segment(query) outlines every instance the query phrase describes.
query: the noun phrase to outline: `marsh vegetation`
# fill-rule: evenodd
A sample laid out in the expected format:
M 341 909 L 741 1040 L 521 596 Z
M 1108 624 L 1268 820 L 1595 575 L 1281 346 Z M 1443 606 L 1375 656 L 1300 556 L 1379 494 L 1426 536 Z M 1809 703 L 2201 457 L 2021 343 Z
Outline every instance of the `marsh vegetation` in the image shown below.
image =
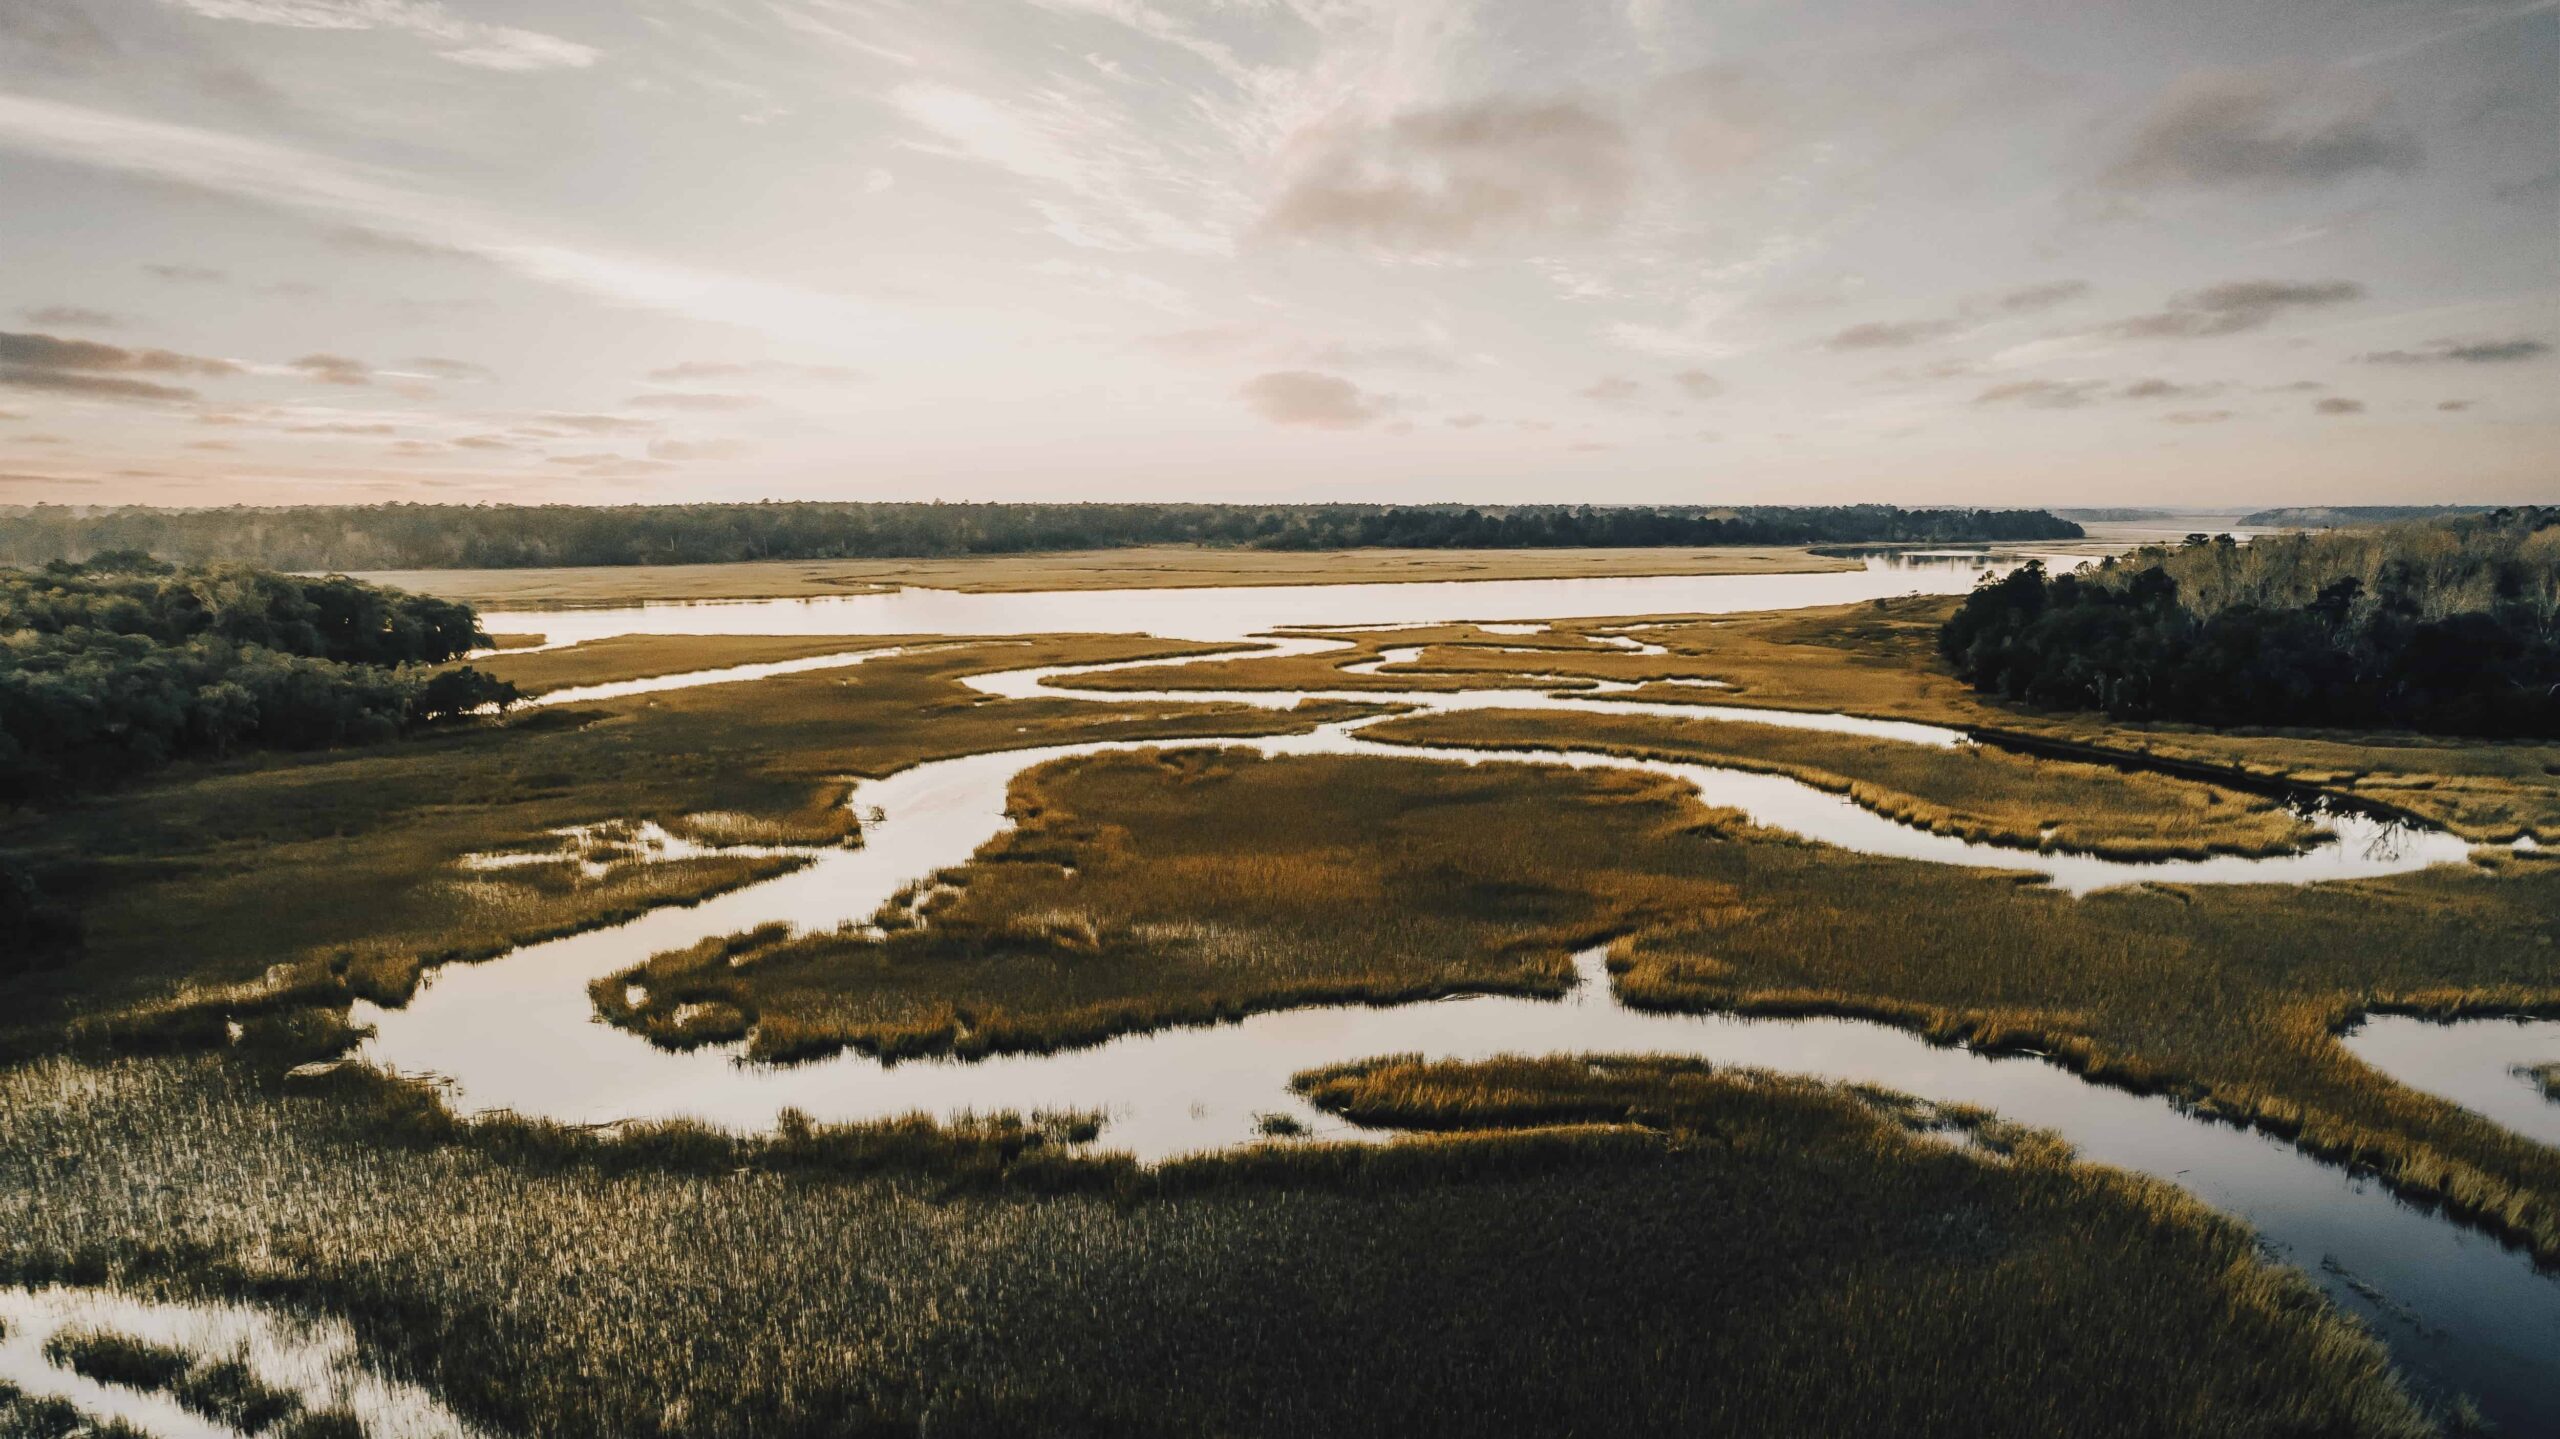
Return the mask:
M 2370 1338 L 2190 1198 L 2086 1164 L 1992 1116 L 1829 1085 L 1662 1060 L 1359 1061 L 1305 1076 L 1303 1093 L 1333 1114 L 1415 1137 L 1352 1147 L 1264 1123 L 1265 1145 L 1151 1168 L 1091 1153 L 1098 1115 L 1003 1115 L 735 1134 L 682 1123 L 628 1123 L 602 1135 L 506 1116 L 461 1122 L 429 1092 L 356 1067 L 283 1077 L 348 1050 L 350 999 L 400 1003 L 425 970 L 764 879 L 860 835 L 848 782 L 988 749 L 1277 733 L 1364 712 L 1348 701 L 1269 710 L 1152 696 L 996 698 L 962 682 L 976 671 L 1173 657 L 1200 647 L 1126 637 L 922 645 L 851 668 L 566 705 L 402 745 L 182 763 L 154 783 L 11 821 L 7 842 L 61 877 L 88 930 L 77 962 L 15 985 L 18 1060 L 0 1073 L 0 1277 L 257 1301 L 348 1319 L 376 1361 L 503 1433 L 801 1434 L 872 1421 L 885 1432 L 1451 1432 L 1598 1424 L 1644 1432 L 2428 1432 Z M 2356 1013 L 2550 1010 L 2560 868 L 2530 850 L 2354 885 L 2127 888 L 2078 899 L 2009 875 L 1842 852 L 1772 833 L 1642 773 L 1190 748 L 1110 753 L 1023 774 L 1011 831 L 962 868 L 926 878 L 863 928 L 723 935 L 594 986 L 595 1009 L 658 1043 L 802 1062 L 844 1046 L 909 1060 L 1084 1045 L 1108 1035 L 1312 1003 L 1562 991 L 1569 950 L 1612 940 L 1616 991 L 1658 1009 L 1861 1015 L 1987 1050 L 2024 1049 L 2366 1167 L 2548 1258 L 2560 1254 L 2560 1174 L 2549 1151 L 2357 1064 L 2333 1037 Z M 1923 828 L 2026 848 L 2282 855 L 2310 837 L 2298 817 L 2249 788 L 2104 764 L 2146 748 L 2357 792 L 2382 784 L 2488 838 L 2553 821 L 2544 748 L 2117 726 L 1985 701 L 1929 658 L 1950 602 L 1908 599 L 1818 612 L 1379 632 L 1331 653 L 1134 668 L 1079 684 L 1388 693 L 1524 683 L 1778 710 L 1837 709 L 2074 739 L 2097 760 L 1883 743 L 1727 718 L 1493 711 L 1386 720 L 1374 738 L 1638 753 L 1787 775 Z M 894 647 L 901 636 L 628 638 L 488 662 L 527 692 Z M 359 913 L 306 882 L 321 865 L 368 896 Z
M 1383 1000 L 1468 990 L 1555 992 L 1569 946 L 1620 935 L 1618 986 L 1631 1002 L 1662 1007 L 1878 1017 L 1949 1042 L 2044 1051 L 2105 1082 L 2161 1091 L 2376 1169 L 2411 1193 L 2449 1204 L 2547 1255 L 2560 1255 L 2560 1167 L 2549 1150 L 2367 1070 L 2336 1044 L 2335 1031 L 2368 1008 L 2451 1014 L 2558 1008 L 2549 917 L 2560 912 L 2560 867 L 2529 860 L 2492 872 L 2441 869 L 2341 886 L 2146 887 L 2075 898 L 2005 876 L 1845 853 L 1754 830 L 1665 779 L 1523 766 L 1470 769 L 1360 757 L 1258 759 L 1237 751 L 1106 756 L 1035 773 L 1016 794 L 1022 824 L 883 938 L 856 932 L 757 938 L 661 958 L 598 992 L 608 1014 L 674 1044 L 748 1035 L 752 1054 L 785 1059 L 848 1044 L 886 1054 L 1036 1049 L 1313 998 Z M 715 1006 L 733 1021 L 716 1037 L 671 1027 L 687 1006 Z
M 0 843 L 36 875 L 67 936 L 41 966 L 1 979 L 14 1043 L 42 1048 L 67 1020 L 95 1038 L 214 1032 L 240 1011 L 295 998 L 399 997 L 425 967 L 501 954 L 516 945 L 718 892 L 792 866 L 789 855 L 702 855 L 593 873 L 561 853 L 556 862 L 474 870 L 461 863 L 470 854 L 557 852 L 562 831 L 608 823 L 652 822 L 671 832 L 779 845 L 835 845 L 853 838 L 857 818 L 841 804 L 849 780 L 960 752 L 1033 745 L 1055 735 L 1169 736 L 1266 732 L 1314 723 L 1325 711 L 1295 717 L 1220 706 L 1128 705 L 1108 714 L 1062 700 L 1000 705 L 959 685 L 958 675 L 1032 660 L 1097 661 L 1178 652 L 1186 646 L 1124 637 L 955 648 L 757 682 L 555 708 L 396 745 L 234 759 L 181 768 L 159 783 L 98 794 L 60 808 L 0 818 Z M 726 639 L 680 638 L 614 646 L 607 660 L 573 650 L 504 657 L 491 666 L 527 688 L 715 667 L 738 652 Z
M 467 1416 L 503 1433 L 799 1436 L 847 1432 L 1460 1434 L 1600 1425 L 1619 1432 L 2283 1433 L 2418 1434 L 2428 1430 L 2370 1341 L 2252 1253 L 2246 1233 L 2168 1190 L 2076 1164 L 2021 1137 L 1996 1150 L 1945 1142 L 1938 1117 L 1826 1087 L 1674 1066 L 1549 1066 L 1320 1080 L 1335 1103 L 1381 1113 L 1389 1093 L 1422 1089 L 1447 1134 L 1374 1149 L 1294 1142 L 1145 1172 L 1103 1160 L 967 1172 L 936 1156 L 973 1153 L 971 1136 L 909 1126 L 903 1145 L 791 1128 L 765 1142 L 667 1128 L 612 1140 L 518 1123 L 458 1128 L 410 1091 L 357 1077 L 279 1096 L 237 1058 L 26 1064 L 0 1073 L 0 1271 L 9 1277 L 246 1296 L 346 1318 L 385 1367 L 427 1382 Z
M 492 607 L 613 605 L 649 602 L 827 596 L 873 592 L 888 586 L 918 586 L 969 593 L 1511 580 L 1852 570 L 1854 560 L 1818 556 L 1801 547 L 1725 546 L 1508 550 L 1379 548 L 1323 551 L 1244 550 L 1182 545 L 1140 545 L 1111 550 L 1049 551 L 1001 556 L 475 569 L 420 569 L 371 572 L 372 581 Z

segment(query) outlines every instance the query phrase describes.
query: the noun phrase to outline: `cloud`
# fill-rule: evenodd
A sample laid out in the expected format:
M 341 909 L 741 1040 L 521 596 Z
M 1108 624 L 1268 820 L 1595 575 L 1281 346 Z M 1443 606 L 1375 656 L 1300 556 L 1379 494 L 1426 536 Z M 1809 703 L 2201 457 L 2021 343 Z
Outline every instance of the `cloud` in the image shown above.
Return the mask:
M 12 0 L 0 8 L 0 42 L 23 50 L 51 68 L 86 71 L 115 58 L 118 46 L 80 7 L 78 0 Z
M 160 349 L 135 349 L 41 333 L 0 331 L 0 385 L 117 400 L 172 401 L 196 398 L 195 390 L 154 380 L 136 379 L 136 374 L 222 376 L 238 373 L 239 367 L 230 361 L 182 354 Z
M 632 407 L 705 412 L 737 411 L 757 407 L 765 402 L 759 397 L 747 395 L 705 392 L 653 392 L 632 397 L 626 403 Z
M 122 324 L 121 318 L 113 313 L 76 305 L 49 305 L 24 309 L 20 313 L 27 322 L 39 325 L 69 328 L 115 328 Z
M 0 363 L 55 369 L 86 371 L 180 373 L 210 376 L 236 375 L 241 367 L 227 360 L 187 355 L 159 349 L 132 349 L 91 341 L 58 337 L 46 334 L 0 331 Z
M 495 373 L 485 366 L 469 361 L 437 357 L 414 357 L 404 362 L 404 368 L 424 373 L 435 378 L 451 381 L 487 381 L 496 379 Z
M 2362 362 L 2392 364 L 2468 363 L 2477 364 L 2518 362 L 2538 358 L 2552 352 L 2552 345 L 2526 336 L 2508 339 L 2479 341 L 2436 340 L 2417 350 L 2400 349 L 2367 353 L 2358 357 Z
M 2130 318 L 2111 327 L 2115 333 L 2134 338 L 2189 338 L 2222 336 L 2261 328 L 2289 310 L 2338 304 L 2361 298 L 2365 292 L 2361 285 L 2346 281 L 2295 282 L 2256 280 L 2231 282 L 2173 297 L 2162 312 Z
M 2314 115 L 2307 105 L 2317 87 L 2314 76 L 2247 71 L 2194 75 L 2171 90 L 2140 127 L 2129 146 L 2104 173 L 2104 182 L 2119 189 L 2142 190 L 2173 186 L 2286 188 L 2330 183 L 2364 172 L 2407 170 L 2419 161 L 2418 145 L 2408 131 L 2386 124 L 2371 107 Z
M 1508 240 L 1597 233 L 1614 226 L 1625 208 L 1634 173 L 1626 135 L 1617 122 L 1570 101 L 1495 100 L 1460 106 L 1408 111 L 1380 124 L 1330 123 L 1301 133 L 1291 145 L 1290 178 L 1260 222 L 1264 232 L 1291 238 L 1364 244 L 1395 251 L 1454 251 Z
M 1672 76 L 1654 88 L 1649 97 L 1649 113 L 1660 127 L 1663 150 L 1684 173 L 1705 176 L 1725 175 L 1746 168 L 1775 151 L 1787 139 L 1781 96 L 1754 72 L 1737 65 L 1714 64 Z
M 2169 412 L 2160 417 L 2165 422 L 2186 425 L 2216 423 L 2228 420 L 2236 416 L 2234 411 L 2225 409 L 2207 411 L 2189 410 Z
M 465 250 L 529 278 L 628 305 L 761 331 L 826 347 L 841 346 L 852 333 L 881 344 L 925 331 L 920 319 L 836 294 L 553 242 L 530 233 L 455 196 L 406 189 L 384 181 L 378 169 L 352 166 L 319 154 L 205 129 L 170 124 L 0 92 L 0 148 L 118 172 L 147 176 L 344 223 L 351 222 Z M 223 273 L 179 264 L 144 267 L 169 281 L 212 281 Z
M 2224 387 L 2213 383 L 2180 383 L 2154 377 L 2120 383 L 2101 379 L 2015 381 L 1995 385 L 1976 395 L 1975 404 L 2017 403 L 2037 408 L 2078 408 L 2107 401 L 2143 401 L 2198 398 L 2216 393 Z
M 734 440 L 703 440 L 691 441 L 653 440 L 646 445 L 650 459 L 665 461 L 712 460 L 734 458 L 747 453 L 750 447 L 745 442 Z
M 148 264 L 141 267 L 148 273 L 162 280 L 174 283 L 210 284 L 226 283 L 229 277 L 224 270 L 181 264 Z
M 2107 382 L 2092 380 L 2027 380 L 1994 385 L 1977 395 L 1973 403 L 1980 405 L 2014 402 L 2037 408 L 2078 408 L 2095 402 L 2103 396 Z
M 2367 408 L 2362 401 L 2343 397 L 2329 397 L 2317 401 L 2312 408 L 2316 413 L 2330 416 L 2362 414 Z
M 314 353 L 289 361 L 289 367 L 324 383 L 348 386 L 363 386 L 372 383 L 372 371 L 364 362 L 347 357 L 328 353 Z
M 1348 379 L 1313 371 L 1276 371 L 1256 376 L 1240 387 L 1239 394 L 1256 414 L 1275 424 L 1332 429 L 1350 429 L 1367 425 L 1380 416 L 1380 406 Z
M 2475 402 L 2461 399 L 2440 401 L 2436 407 L 2439 411 L 2452 412 L 2459 412 L 2472 408 Z
M 521 449 L 520 445 L 500 435 L 481 434 L 457 438 L 450 442 L 457 448 L 500 451 Z
M 774 361 L 733 362 L 686 361 L 648 372 L 646 378 L 654 382 L 675 383 L 765 375 L 783 376 L 833 383 L 850 383 L 867 379 L 863 372 L 848 367 L 794 364 Z
M 2093 287 L 2087 281 L 2071 280 L 2029 286 L 2008 292 L 1991 301 L 2000 310 L 2013 313 L 2030 313 L 2043 311 L 2090 294 Z
M 1463 430 L 1476 428 L 1486 423 L 1486 417 L 1478 413 L 1469 413 L 1449 417 L 1445 422 L 1449 427 Z
M 1428 345 L 1410 344 L 1389 344 L 1358 346 L 1335 342 L 1316 347 L 1305 355 L 1307 364 L 1330 369 L 1390 369 L 1436 373 L 1452 372 L 1460 367 L 1446 351 Z
M 1194 359 L 1215 357 L 1230 354 L 1255 342 L 1263 332 L 1257 326 L 1210 326 L 1149 335 L 1141 338 L 1138 343 L 1149 349 L 1177 358 Z
M 1603 403 L 1622 403 L 1632 400 L 1644 390 L 1641 382 L 1618 376 L 1604 376 L 1590 386 L 1575 392 L 1581 397 Z
M 362 253 L 437 259 L 479 259 L 469 251 L 453 246 L 384 232 L 359 225 L 351 225 L 334 229 L 327 237 L 330 243 L 342 249 Z
M 36 368 L 0 363 L 0 386 L 78 394 L 107 399 L 154 401 L 183 401 L 198 397 L 194 389 L 126 378 Z
M 362 31 L 380 29 L 410 33 L 441 47 L 437 55 L 451 62 L 484 69 L 517 72 L 593 66 L 602 53 L 593 47 L 554 36 L 456 16 L 435 0 L 163 0 L 204 18 L 312 30 Z
M 1725 387 L 1723 383 L 1703 370 L 1691 369 L 1675 373 L 1670 378 L 1690 399 L 1707 401 L 1724 393 Z
M 537 417 L 541 423 L 566 429 L 592 433 L 623 433 L 656 428 L 656 421 L 604 414 L 561 412 L 544 412 Z
M 1963 328 L 1962 322 L 1955 320 L 1922 320 L 1902 322 L 1873 322 L 1850 326 L 1834 334 L 1823 342 L 1825 347 L 1837 351 L 1905 347 L 1948 336 Z
M 2118 393 L 2119 398 L 2135 400 L 2189 398 L 2200 397 L 2214 393 L 2222 387 L 2215 384 L 2182 384 L 2159 378 L 2144 378 L 2127 383 Z

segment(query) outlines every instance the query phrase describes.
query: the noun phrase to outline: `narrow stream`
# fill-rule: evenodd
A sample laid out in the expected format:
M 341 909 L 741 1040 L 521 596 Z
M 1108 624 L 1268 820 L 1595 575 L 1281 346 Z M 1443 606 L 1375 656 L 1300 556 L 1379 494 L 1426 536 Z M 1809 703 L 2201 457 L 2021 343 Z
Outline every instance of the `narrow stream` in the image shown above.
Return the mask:
M 1128 749 L 1239 745 L 1267 755 L 1360 754 L 1411 760 L 1630 768 L 1674 777 L 1759 824 L 1859 852 L 1975 868 L 2034 872 L 2073 894 L 2129 883 L 2302 883 L 2465 862 L 2470 847 L 2452 835 L 2345 814 L 2307 815 L 2322 841 L 2296 855 L 2141 863 L 1981 844 L 1917 830 L 1792 779 L 1567 751 L 1518 753 L 1385 744 L 1362 737 L 1362 718 L 1287 737 L 1058 745 L 930 762 L 859 786 L 850 800 L 865 816 L 862 848 L 819 851 L 806 869 L 685 907 L 518 950 L 490 963 L 440 968 L 402 1009 L 358 1005 L 357 1020 L 377 1030 L 358 1057 L 391 1070 L 437 1077 L 461 1112 L 504 1110 L 580 1123 L 673 1116 L 759 1129 L 789 1106 L 826 1121 L 1032 1109 L 1100 1110 L 1108 1116 L 1101 1144 L 1151 1159 L 1248 1141 L 1259 1113 L 1289 1113 L 1325 1134 L 1346 1133 L 1288 1091 L 1289 1075 L 1317 1065 L 1401 1051 L 1451 1059 L 1552 1052 L 1668 1053 L 1890 1087 L 1936 1101 L 1970 1103 L 2061 1134 L 2090 1158 L 2173 1181 L 2252 1224 L 2272 1252 L 2306 1270 L 2341 1306 L 2366 1318 L 2424 1389 L 2471 1395 L 2494 1420 L 2520 1433 L 2560 1429 L 2560 1286 L 2517 1253 L 2277 1141 L 2081 1080 L 2051 1063 L 1933 1048 L 1904 1032 L 1863 1022 L 1646 1014 L 1618 1004 L 1595 954 L 1577 957 L 1582 983 L 1564 1002 L 1483 996 L 1386 1007 L 1324 1007 L 1268 1013 L 1232 1025 L 1155 1030 L 1060 1054 L 884 1065 L 854 1053 L 787 1068 L 745 1064 L 726 1048 L 667 1053 L 594 1017 L 585 985 L 661 952 L 779 920 L 805 930 L 863 923 L 909 883 L 962 863 L 1003 830 L 1011 778 L 1050 760 Z M 1250 630 L 1243 610 L 1198 614 L 1201 591 L 1151 592 L 1153 614 L 1104 619 L 1126 594 L 963 596 L 942 627 L 920 623 L 924 611 L 845 608 L 896 596 L 488 618 L 491 629 L 566 629 L 577 638 L 636 632 L 770 633 L 783 612 L 808 620 L 788 633 L 1021 633 L 1093 628 L 1228 640 L 1341 620 L 1346 608 L 1293 609 L 1298 596 L 1350 590 L 1403 592 L 1364 625 L 1758 609 L 1970 584 L 1969 560 L 1951 573 L 1878 567 L 1856 574 L 1537 582 L 1552 592 L 1456 610 L 1412 592 L 1518 590 L 1516 583 L 1255 590 Z M 1230 701 L 1284 709 L 1312 696 L 1390 702 L 1425 709 L 1560 708 L 1802 725 L 1904 744 L 1959 745 L 1958 732 L 1909 722 L 1611 698 L 1591 691 L 1101 691 L 1070 688 L 1076 677 L 1131 665 L 1020 669 L 974 677 L 985 693 L 1114 703 Z M 1300 632 L 1261 652 L 1320 653 L 1348 642 Z M 722 681 L 717 671 L 639 684 L 649 689 Z
M 98 1330 L 184 1351 L 200 1361 L 236 1360 L 264 1384 L 293 1395 L 307 1412 L 343 1411 L 359 1417 L 367 1439 L 477 1439 L 482 1432 L 461 1421 L 422 1388 L 378 1375 L 363 1364 L 355 1335 L 342 1321 L 297 1319 L 243 1303 L 166 1303 L 101 1288 L 0 1289 L 0 1379 L 32 1398 L 66 1403 L 95 1424 L 119 1421 L 155 1439 L 231 1439 L 241 1431 L 184 1407 L 168 1394 L 97 1382 L 53 1361 L 44 1351 L 47 1342 L 66 1330 Z M 9 1430 L 10 1434 L 92 1433 L 29 1428 Z

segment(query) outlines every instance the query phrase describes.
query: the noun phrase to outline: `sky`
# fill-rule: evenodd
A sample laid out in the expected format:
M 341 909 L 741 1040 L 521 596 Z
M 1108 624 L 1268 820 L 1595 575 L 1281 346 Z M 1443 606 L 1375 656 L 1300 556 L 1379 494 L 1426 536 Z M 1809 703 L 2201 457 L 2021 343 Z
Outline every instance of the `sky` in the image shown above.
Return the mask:
M 2236 509 L 2275 504 L 2560 501 L 2560 0 L 1943 0 L 16 0 L 0 0 L 0 505 L 920 499 L 2006 504 Z

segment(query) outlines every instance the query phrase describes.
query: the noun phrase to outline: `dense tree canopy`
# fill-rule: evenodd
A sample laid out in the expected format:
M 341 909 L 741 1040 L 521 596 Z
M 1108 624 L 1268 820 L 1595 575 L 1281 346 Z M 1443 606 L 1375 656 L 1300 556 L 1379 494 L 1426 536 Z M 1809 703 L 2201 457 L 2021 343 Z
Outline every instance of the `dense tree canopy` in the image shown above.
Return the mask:
M 308 578 L 232 564 L 181 570 L 128 551 L 32 570 L 0 571 L 0 802 L 19 801 L 102 783 L 183 756 L 219 755 L 243 748 L 304 748 L 385 738 L 424 723 L 513 698 L 512 688 L 470 669 L 438 673 L 432 669 L 487 641 L 469 607 L 335 577 Z
M 2560 509 L 2526 508 L 2440 522 L 2261 538 L 2248 545 L 2197 535 L 2178 548 L 2150 548 L 2083 574 L 2050 575 L 2034 564 L 1978 587 L 1941 632 L 1940 648 L 1975 689 L 2053 709 L 2096 709 L 2127 719 L 2172 719 L 2219 725 L 2381 726 L 2485 736 L 2560 738 Z
M 129 549 L 189 563 L 236 561 L 300 570 L 577 566 L 1013 553 L 1185 542 L 1276 549 L 1621 547 L 2056 539 L 2080 536 L 2080 527 L 2041 511 L 1913 510 L 1877 505 L 1822 507 L 1670 507 L 855 503 L 847 502 L 602 507 L 397 505 L 187 510 L 45 506 L 0 511 L 0 562 L 33 564 Z

